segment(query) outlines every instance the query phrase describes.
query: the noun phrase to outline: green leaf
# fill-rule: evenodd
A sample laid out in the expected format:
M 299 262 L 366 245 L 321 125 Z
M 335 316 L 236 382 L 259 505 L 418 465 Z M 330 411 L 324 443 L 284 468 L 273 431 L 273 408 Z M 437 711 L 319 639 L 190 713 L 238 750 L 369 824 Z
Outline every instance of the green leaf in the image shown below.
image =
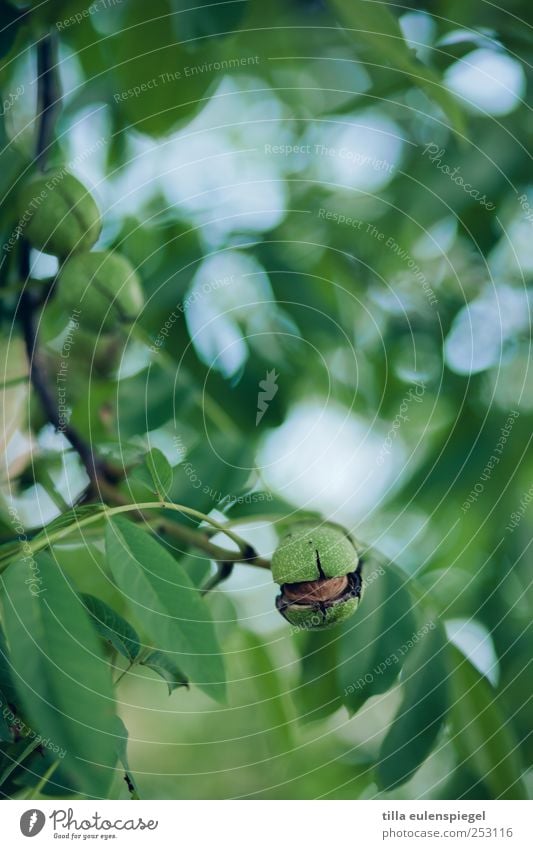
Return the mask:
M 350 32 L 351 37 L 358 48 L 363 50 L 369 63 L 384 65 L 391 70 L 404 72 L 405 78 L 424 90 L 441 108 L 450 120 L 454 129 L 462 134 L 465 128 L 462 111 L 456 99 L 433 69 L 421 63 L 405 41 L 397 19 L 392 12 L 388 3 L 375 0 L 330 0 L 332 6 L 338 13 L 342 22 Z
M 491 794 L 487 786 L 479 777 L 475 775 L 461 762 L 452 772 L 442 792 L 442 798 L 464 800 L 469 799 L 473 800 L 490 799 Z
M 293 693 L 293 697 L 301 719 L 305 721 L 314 721 L 328 716 L 336 711 L 342 704 L 339 692 L 336 673 L 338 662 L 337 646 L 338 642 L 338 631 L 312 631 L 302 632 L 297 639 L 301 644 L 299 650 L 301 660 L 299 682 Z
M 172 485 L 173 471 L 171 466 L 164 454 L 158 448 L 153 448 L 146 456 L 145 461 L 147 468 L 151 475 L 156 492 L 164 497 Z
M 454 646 L 450 646 L 449 657 L 452 703 L 451 713 L 452 737 L 462 757 L 462 763 L 489 788 L 494 798 L 511 799 L 528 799 L 521 775 L 522 768 L 512 724 L 498 702 L 497 693 L 490 684 Z
M 248 0 L 234 0 L 230 2 L 226 0 L 199 0 L 191 6 L 190 0 L 171 0 L 171 4 L 176 13 L 174 23 L 175 32 L 183 39 L 195 39 L 207 36 L 231 34 L 239 25 L 245 13 Z
M 409 642 L 416 631 L 416 621 L 413 611 L 413 601 L 406 586 L 408 579 L 392 564 L 382 563 L 377 555 L 370 552 L 362 557 L 363 596 L 358 614 L 343 624 L 339 641 L 338 682 L 344 704 L 353 712 L 358 711 L 367 699 L 388 690 L 397 678 L 409 648 Z
M 178 123 L 192 118 L 204 104 L 208 90 L 218 78 L 214 62 L 219 56 L 210 41 L 200 42 L 195 50 L 189 50 L 185 39 L 177 39 L 172 28 L 175 18 L 168 0 L 151 0 L 149 7 L 139 3 L 127 3 L 121 27 L 104 45 L 110 64 L 115 103 L 122 116 L 125 125 L 130 123 L 134 129 L 156 136 L 164 135 Z
M 18 541 L 11 541 L 0 546 L 0 564 L 5 564 L 9 563 L 13 559 L 19 557 L 22 552 L 22 544 Z
M 263 724 L 264 741 L 270 752 L 286 754 L 294 749 L 295 744 L 293 732 L 294 719 L 292 714 L 290 701 L 285 694 L 286 689 L 281 679 L 277 663 L 273 662 L 271 655 L 263 639 L 248 630 L 238 629 L 230 642 L 232 657 L 236 670 L 235 675 L 238 685 L 252 677 L 252 699 Z M 237 685 L 237 692 L 241 688 Z
M 13 675 L 14 671 L 9 656 L 8 649 L 4 634 L 0 627 L 0 690 L 11 704 L 16 704 L 17 694 L 13 682 Z
M 171 654 L 160 651 L 155 651 L 144 657 L 140 664 L 149 668 L 155 672 L 166 681 L 170 695 L 176 688 L 183 687 L 188 687 L 188 680 L 179 667 Z
M 228 504 L 234 504 L 241 495 L 249 489 L 248 483 L 254 459 L 251 441 L 227 434 L 223 435 L 216 434 L 210 441 L 209 447 L 201 443 L 188 452 L 184 461 L 175 467 L 172 492 L 173 500 L 208 514 L 214 508 L 221 509 Z
M 13 742 L 13 734 L 7 718 L 11 715 L 11 710 L 9 706 L 8 701 L 4 693 L 0 689 L 0 742 Z
M 436 740 L 445 718 L 448 705 L 447 670 L 446 665 L 446 638 L 441 624 L 430 621 L 419 629 L 419 640 L 409 655 L 402 672 L 402 702 L 381 747 L 377 767 L 377 782 L 380 789 L 390 790 L 409 780 L 428 756 Z
M 225 678 L 223 658 L 208 608 L 188 576 L 177 561 L 147 533 L 123 518 L 115 518 L 109 522 L 106 531 L 106 550 L 109 567 L 118 587 L 126 596 L 134 617 L 153 641 L 154 649 L 178 655 L 177 661 L 189 679 L 217 700 L 223 701 L 225 692 Z
M 33 562 L 17 561 L 8 568 L 0 583 L 4 625 L 12 662 L 17 675 L 14 681 L 24 712 L 35 731 L 66 751 L 63 764 L 69 771 L 73 791 L 101 798 L 107 795 L 116 762 L 114 701 L 109 668 L 84 606 L 66 578 L 48 555 L 42 553 Z M 30 593 L 27 581 L 33 579 L 37 569 L 41 580 L 37 594 Z
M 206 595 L 205 600 L 209 607 L 219 640 L 222 644 L 235 632 L 237 625 L 238 615 L 233 602 L 226 592 L 215 589 Z
M 121 616 L 102 600 L 90 594 L 82 594 L 81 599 L 91 616 L 91 620 L 97 631 L 118 653 L 133 663 L 139 653 L 140 645 L 139 636 L 133 627 Z
M 205 553 L 194 549 L 184 554 L 180 554 L 179 552 L 175 552 L 179 559 L 181 567 L 189 577 L 196 588 L 201 589 L 205 581 L 212 571 L 212 561 Z
M 158 448 L 152 448 L 146 455 L 144 459 L 144 463 L 140 468 L 135 469 L 131 477 L 138 481 L 143 483 L 149 490 L 157 495 L 164 500 L 168 497 L 168 493 L 172 484 L 173 476 L 173 471 L 171 466 L 164 454 Z

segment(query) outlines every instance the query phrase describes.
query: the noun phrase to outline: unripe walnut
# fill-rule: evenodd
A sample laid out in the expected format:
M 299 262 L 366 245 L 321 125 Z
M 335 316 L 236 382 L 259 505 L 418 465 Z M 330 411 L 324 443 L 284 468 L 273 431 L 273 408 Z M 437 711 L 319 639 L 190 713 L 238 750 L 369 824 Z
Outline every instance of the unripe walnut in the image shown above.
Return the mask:
M 125 342 L 116 333 L 104 333 L 95 337 L 94 333 L 80 329 L 76 334 L 76 344 L 75 353 L 77 358 L 83 361 L 85 368 L 102 377 L 110 375 L 119 365 Z M 82 315 L 79 320 L 82 321 Z
M 87 250 L 92 247 L 100 235 L 101 227 L 101 217 L 94 198 L 80 181 L 71 174 L 63 170 L 55 170 L 32 178 L 23 185 L 18 198 L 19 225 L 23 234 L 33 247 L 50 254 L 64 257 L 73 252 Z
M 104 333 L 112 331 L 120 323 L 128 325 L 135 322 L 143 306 L 144 300 L 139 278 L 129 261 L 120 255 L 106 251 L 76 254 L 66 262 L 60 271 L 57 296 L 58 300 L 67 311 L 80 310 L 79 323 L 82 328 Z
M 286 599 L 302 604 L 318 602 L 328 602 L 340 597 L 344 592 L 348 586 L 348 578 L 345 576 L 329 579 L 319 579 L 315 581 L 303 582 L 284 585 L 284 595 Z
M 276 601 L 276 607 L 291 624 L 303 628 L 324 628 L 345 620 L 357 610 L 362 593 L 361 564 L 354 543 L 342 528 L 328 524 L 317 525 L 307 521 L 295 524 L 283 537 L 272 558 L 272 574 L 275 581 L 280 584 L 281 592 Z

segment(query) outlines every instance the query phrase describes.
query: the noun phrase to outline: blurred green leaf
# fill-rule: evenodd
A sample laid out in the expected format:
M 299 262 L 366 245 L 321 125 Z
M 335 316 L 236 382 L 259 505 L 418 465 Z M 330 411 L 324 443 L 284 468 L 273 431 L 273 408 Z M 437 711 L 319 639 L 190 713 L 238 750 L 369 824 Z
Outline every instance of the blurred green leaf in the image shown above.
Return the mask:
M 338 630 L 331 631 L 319 632 L 309 631 L 298 635 L 299 651 L 301 659 L 300 664 L 300 676 L 292 694 L 301 719 L 306 722 L 319 720 L 330 715 L 343 705 L 339 693 L 337 677 L 338 654 L 337 650 L 338 638 Z
M 234 603 L 228 593 L 224 591 L 223 585 L 219 590 L 216 589 L 211 591 L 205 596 L 205 600 L 209 607 L 214 624 L 217 632 L 218 638 L 222 645 L 228 639 L 238 626 L 238 614 Z
M 391 564 L 385 564 L 370 551 L 363 559 L 363 597 L 357 614 L 343 624 L 340 636 L 337 674 L 339 691 L 343 702 L 351 712 L 357 712 L 368 698 L 387 691 L 397 678 L 408 651 L 407 647 L 416 630 L 416 621 L 413 611 L 413 602 L 407 587 L 408 578 Z
M 380 748 L 376 770 L 378 787 L 388 791 L 408 781 L 428 756 L 443 725 L 448 705 L 447 671 L 445 654 L 446 650 L 446 636 L 440 623 L 431 621 L 425 627 L 429 628 L 421 637 L 409 655 L 402 670 L 402 701 L 396 715 Z
M 13 674 L 14 672 L 11 659 L 9 658 L 8 648 L 3 630 L 0 627 L 0 690 L 4 695 L 7 701 L 13 704 L 17 704 L 17 693 L 13 681 Z
M 49 556 L 41 553 L 34 562 L 42 582 L 36 595 L 29 591 L 27 580 L 35 578 L 26 561 L 12 563 L 1 580 L 3 619 L 11 657 L 17 672 L 15 684 L 22 705 L 35 731 L 66 750 L 64 764 L 71 776 L 71 790 L 100 798 L 106 795 L 111 782 L 116 761 L 114 738 L 114 701 L 109 668 L 82 602 Z
M 231 35 L 240 23 L 246 11 L 248 0 L 197 0 L 195 6 L 191 6 L 189 0 L 171 0 L 171 4 L 176 13 L 174 21 L 174 29 L 180 39 L 200 39 L 204 37 L 216 35 Z
M 451 678 L 451 705 L 452 739 L 457 746 L 461 757 L 461 763 L 486 784 L 495 799 L 526 799 L 527 795 L 522 778 L 522 768 L 517 744 L 510 720 L 502 710 L 495 691 L 489 683 L 455 647 L 450 646 L 449 663 Z
M 239 437 L 227 434 L 223 435 L 215 434 L 209 445 L 201 443 L 188 452 L 184 461 L 174 468 L 174 477 L 172 489 L 172 500 L 208 514 L 215 507 L 221 509 L 227 504 L 234 504 L 240 495 L 245 492 L 254 466 L 254 457 L 253 446 Z
M 154 643 L 154 649 L 175 655 L 185 674 L 196 684 L 215 699 L 223 701 L 225 692 L 225 676 L 223 659 L 209 611 L 207 606 L 181 566 L 169 553 L 144 531 L 125 519 L 115 518 L 108 523 L 106 530 L 106 549 L 108 565 L 118 587 L 125 595 L 135 620 L 139 622 Z
M 174 14 L 169 0 L 152 0 L 149 7 L 136 3 L 129 3 L 126 8 L 121 31 L 113 35 L 105 45 L 111 66 L 111 73 L 116 86 L 113 96 L 124 119 L 136 129 L 154 136 L 160 136 L 170 131 L 178 123 L 192 118 L 204 104 L 207 93 L 218 77 L 214 68 L 214 49 L 201 46 L 195 51 L 189 51 L 185 44 L 177 42 L 173 28 Z
M 13 735 L 10 726 L 6 717 L 7 711 L 9 711 L 8 700 L 0 688 L 0 742 L 7 742 L 11 743 L 13 740 Z
M 4 57 L 9 52 L 15 41 L 20 27 L 27 18 L 23 13 L 4 0 L 0 0 L 0 18 L 2 25 L 0 32 L 0 57 Z
M 464 133 L 464 121 L 461 109 L 457 101 L 434 70 L 418 61 L 414 52 L 407 45 L 397 19 L 391 11 L 390 3 L 377 0 L 328 0 L 337 12 L 357 47 L 363 50 L 369 61 L 373 64 L 377 59 L 392 71 L 400 71 L 405 78 L 421 88 L 438 104 L 450 120 L 453 127 L 460 134 Z
M 142 372 L 129 378 L 120 378 L 117 388 L 117 436 L 122 443 L 131 437 L 157 429 L 172 420 L 174 410 L 177 406 L 188 419 L 193 419 L 195 390 L 190 381 L 170 382 L 168 370 L 161 367 L 157 360 L 147 376 L 146 372 Z
M 82 594 L 81 598 L 85 606 L 91 615 L 91 619 L 98 633 L 120 654 L 131 662 L 136 659 L 140 648 L 139 636 L 133 627 L 121 616 L 102 600 L 90 594 Z
M 270 653 L 264 644 L 263 640 L 251 631 L 241 628 L 237 638 L 230 647 L 236 644 L 236 653 L 243 652 L 246 657 L 246 664 L 250 675 L 250 669 L 254 679 L 254 688 L 256 703 L 256 709 L 263 718 L 265 725 L 263 731 L 264 737 L 268 747 L 272 752 L 283 751 L 290 751 L 294 748 L 293 729 L 293 718 L 290 711 L 290 702 L 284 694 L 284 688 L 277 667 L 274 663 Z

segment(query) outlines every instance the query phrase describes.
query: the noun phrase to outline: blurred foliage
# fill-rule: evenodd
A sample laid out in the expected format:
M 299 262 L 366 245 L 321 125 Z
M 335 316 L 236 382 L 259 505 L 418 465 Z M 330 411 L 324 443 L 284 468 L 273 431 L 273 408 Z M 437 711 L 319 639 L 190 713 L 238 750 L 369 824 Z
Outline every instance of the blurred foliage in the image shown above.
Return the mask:
M 529 3 L 514 0 L 502 8 L 477 1 L 392 4 L 367 0 L 240 0 L 218 3 L 59 0 L 2 2 L 0 187 L 2 403 L 0 517 L 1 610 L 0 655 L 0 782 L 2 795 L 24 798 L 37 783 L 44 797 L 127 796 L 124 769 L 143 798 L 525 798 L 532 788 L 531 613 L 532 426 L 531 313 L 533 178 L 530 153 L 533 41 Z M 22 287 L 38 297 L 39 349 L 55 399 L 61 360 L 67 360 L 66 389 L 70 425 L 115 472 L 115 503 L 165 499 L 225 522 L 269 558 L 279 529 L 301 510 L 340 522 L 362 541 L 365 593 L 358 616 L 332 631 L 293 633 L 274 610 L 275 588 L 264 571 L 237 563 L 225 583 L 200 594 L 216 573 L 214 558 L 171 532 L 183 527 L 216 545 L 221 537 L 199 516 L 168 509 L 143 514 L 141 527 L 123 518 L 104 521 L 78 453 L 52 426 L 29 378 L 20 322 Z M 50 30 L 58 37 L 62 107 L 47 157 L 50 167 L 66 167 L 92 190 L 105 221 L 97 249 L 119 251 L 131 261 L 142 281 L 146 303 L 134 325 L 93 333 L 82 321 L 74 331 L 55 296 L 57 260 L 33 250 L 24 275 L 15 199 L 35 168 L 34 145 L 38 122 L 36 44 Z M 27 592 L 37 572 L 20 547 L 30 539 L 46 595 Z M 273 369 L 276 385 L 259 422 L 261 383 Z M 33 733 L 48 739 L 13 770 Z M 107 768 L 79 769 L 87 756 Z

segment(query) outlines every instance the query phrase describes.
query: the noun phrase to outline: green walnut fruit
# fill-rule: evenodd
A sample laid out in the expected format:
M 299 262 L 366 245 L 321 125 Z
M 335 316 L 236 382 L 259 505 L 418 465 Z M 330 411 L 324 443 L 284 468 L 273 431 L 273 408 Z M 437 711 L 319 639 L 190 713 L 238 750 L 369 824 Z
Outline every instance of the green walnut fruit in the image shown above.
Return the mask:
M 68 312 L 79 311 L 78 320 L 82 328 L 103 333 L 112 331 L 120 323 L 128 325 L 135 322 L 144 304 L 144 300 L 140 281 L 132 265 L 123 256 L 107 251 L 96 251 L 77 254 L 68 259 L 60 271 L 57 296 L 59 302 Z
M 345 620 L 357 610 L 362 593 L 361 565 L 356 547 L 346 532 L 337 526 L 326 524 L 318 525 L 306 521 L 294 525 L 281 540 L 272 558 L 272 575 L 282 590 L 276 600 L 276 607 L 291 624 L 303 628 L 325 628 Z
M 77 359 L 81 360 L 87 370 L 91 370 L 100 377 L 108 377 L 118 368 L 124 349 L 125 342 L 116 333 L 102 333 L 95 338 L 94 334 L 80 329 L 76 335 L 76 348 L 75 352 Z
M 101 218 L 95 200 L 83 184 L 71 174 L 61 169 L 32 177 L 22 188 L 18 200 L 19 226 L 23 234 L 34 248 L 63 258 L 73 252 L 87 250 L 92 247 L 100 235 L 101 227 Z

